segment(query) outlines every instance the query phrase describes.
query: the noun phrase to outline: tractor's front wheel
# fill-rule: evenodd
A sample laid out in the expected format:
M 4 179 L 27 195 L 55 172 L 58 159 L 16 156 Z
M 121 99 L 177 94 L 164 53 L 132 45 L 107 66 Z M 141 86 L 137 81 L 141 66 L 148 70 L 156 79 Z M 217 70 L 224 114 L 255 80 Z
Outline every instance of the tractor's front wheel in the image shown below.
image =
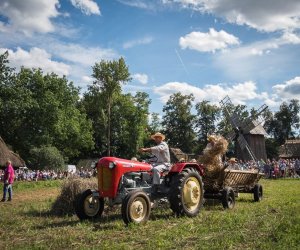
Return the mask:
M 75 201 L 75 212 L 77 216 L 78 216 L 80 220 L 90 219 L 94 219 L 102 215 L 104 208 L 104 199 L 101 197 L 95 195 L 94 192 L 96 192 L 89 189 L 88 189 L 78 196 L 76 200 Z
M 147 194 L 143 191 L 139 190 L 135 190 L 127 194 L 122 203 L 122 207 L 121 209 L 122 215 L 123 221 L 124 219 L 125 224 L 134 223 L 144 223 L 148 220 L 150 215 L 151 205 L 150 200 Z
M 186 215 L 190 217 L 196 216 L 199 212 L 203 204 L 203 198 L 204 196 L 202 179 L 198 171 L 193 168 L 186 168 L 180 173 L 173 177 L 169 197 L 170 207 L 176 215 L 180 216 L 182 215 Z

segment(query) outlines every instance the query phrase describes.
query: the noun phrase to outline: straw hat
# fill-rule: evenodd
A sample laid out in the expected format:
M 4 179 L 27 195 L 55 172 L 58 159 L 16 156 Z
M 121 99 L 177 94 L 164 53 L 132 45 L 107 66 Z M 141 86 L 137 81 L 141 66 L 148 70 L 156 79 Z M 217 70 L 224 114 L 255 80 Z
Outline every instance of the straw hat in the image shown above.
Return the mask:
M 151 139 L 153 139 L 154 141 L 155 137 L 161 137 L 163 141 L 165 139 L 165 135 L 161 134 L 163 133 L 157 132 L 155 134 L 151 135 Z
M 236 158 L 231 158 L 230 157 L 229 162 L 232 162 L 237 163 L 238 162 Z

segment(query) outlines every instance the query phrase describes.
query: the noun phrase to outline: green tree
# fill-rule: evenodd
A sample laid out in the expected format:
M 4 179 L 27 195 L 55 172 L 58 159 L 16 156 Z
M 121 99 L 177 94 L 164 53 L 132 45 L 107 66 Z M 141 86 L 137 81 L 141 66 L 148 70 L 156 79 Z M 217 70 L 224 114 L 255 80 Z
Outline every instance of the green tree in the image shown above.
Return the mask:
M 299 113 L 300 109 L 299 100 L 292 100 L 289 103 L 285 102 L 281 104 L 278 112 L 275 112 L 273 119 L 270 120 L 268 124 L 267 132 L 274 138 L 275 138 L 278 144 L 283 144 L 287 139 L 294 138 L 297 136 L 297 130 L 299 129 L 300 125 L 300 120 Z
M 121 85 L 126 83 L 131 80 L 129 71 L 127 66 L 123 58 L 118 59 L 120 60 L 108 61 L 104 61 L 103 59 L 100 63 L 96 63 L 93 67 L 93 73 L 92 75 L 95 79 L 92 86 L 93 89 L 103 92 L 107 106 L 106 105 L 107 123 L 107 155 L 109 156 L 111 153 L 111 112 L 113 103 L 117 95 L 121 94 Z
M 151 114 L 151 120 L 149 126 L 149 135 L 162 130 L 161 119 L 160 121 L 159 113 L 154 112 L 152 113 Z
M 164 129 L 164 134 L 165 134 L 170 146 L 179 148 L 185 152 L 189 153 L 193 152 L 194 146 L 195 135 L 194 128 L 194 124 L 195 116 L 191 114 L 192 102 L 194 101 L 194 97 L 192 94 L 188 95 L 183 95 L 180 93 L 172 94 L 166 104 L 163 108 L 164 115 L 162 119 L 162 125 Z
M 82 99 L 80 102 L 80 108 L 82 112 L 86 113 L 88 118 L 92 121 L 93 133 L 93 137 L 95 144 L 94 150 L 89 152 L 89 156 L 93 157 L 97 157 L 107 155 L 107 116 L 105 111 L 106 109 L 106 105 L 104 95 L 102 92 L 100 92 L 91 86 L 89 86 L 88 91 L 84 94 Z
M 209 103 L 211 102 L 205 100 L 201 102 L 196 104 L 196 108 L 197 114 L 195 123 L 196 125 L 196 129 L 198 138 L 199 146 L 198 151 L 202 151 L 206 144 L 207 140 L 207 134 L 215 133 L 216 131 L 217 123 L 220 117 L 221 109 L 215 105 Z
M 14 150 L 18 151 L 25 160 L 30 157 L 30 149 L 34 148 L 39 148 L 45 145 L 51 145 L 60 150 L 65 159 L 76 157 L 82 152 L 86 150 L 90 150 L 93 146 L 91 121 L 86 118 L 86 114 L 79 111 L 77 107 L 79 96 L 79 89 L 74 87 L 65 77 L 61 78 L 54 74 L 50 74 L 44 75 L 41 69 L 29 69 L 21 68 L 20 72 L 16 73 L 11 81 L 1 82 L 0 89 L 0 102 L 2 107 L 0 111 L 0 133 L 8 144 L 12 145 Z
M 42 170 L 46 169 L 51 170 L 55 170 L 59 169 L 60 170 L 64 170 L 64 166 L 65 166 L 64 162 L 64 158 L 56 147 L 50 146 L 43 146 L 40 148 L 32 148 L 30 154 L 31 152 L 31 166 L 35 169 Z
M 150 101 L 147 94 L 142 92 L 138 92 L 135 96 L 130 95 L 132 94 L 120 95 L 113 106 L 113 110 L 112 123 L 113 123 L 112 130 L 113 154 L 119 156 L 127 158 L 131 158 L 132 156 L 136 155 L 138 148 L 142 147 L 144 140 L 146 136 L 147 130 L 149 107 Z

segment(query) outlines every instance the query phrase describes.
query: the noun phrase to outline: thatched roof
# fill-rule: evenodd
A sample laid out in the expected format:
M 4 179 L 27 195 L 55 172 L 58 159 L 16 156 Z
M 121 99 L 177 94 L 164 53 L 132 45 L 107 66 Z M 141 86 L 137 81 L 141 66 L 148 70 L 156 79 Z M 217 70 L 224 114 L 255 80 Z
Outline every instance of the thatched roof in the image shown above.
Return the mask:
M 285 144 L 281 145 L 279 149 L 279 157 L 282 158 L 300 158 L 300 139 L 295 139 L 293 140 L 286 140 Z
M 18 168 L 19 167 L 24 167 L 25 165 L 25 163 L 23 159 L 17 154 L 11 151 L 7 146 L 1 137 L 0 138 L 0 167 L 5 167 L 8 159 L 11 161 L 13 166 Z

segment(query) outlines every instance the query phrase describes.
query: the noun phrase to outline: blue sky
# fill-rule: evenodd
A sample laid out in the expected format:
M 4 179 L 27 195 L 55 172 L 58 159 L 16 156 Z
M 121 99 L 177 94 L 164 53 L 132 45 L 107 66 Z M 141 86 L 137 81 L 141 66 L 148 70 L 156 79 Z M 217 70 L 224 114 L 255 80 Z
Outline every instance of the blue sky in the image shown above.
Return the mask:
M 54 72 L 61 76 L 65 75 L 84 91 L 91 82 L 92 66 L 101 60 L 113 60 L 123 56 L 134 79 L 123 88 L 124 92 L 146 91 L 152 100 L 150 111 L 161 113 L 164 104 L 172 93 L 194 94 L 196 103 L 206 99 L 216 104 L 228 94 L 235 104 L 243 104 L 257 108 L 265 102 L 272 110 L 277 110 L 281 102 L 300 98 L 300 0 L 294 0 L 122 0 L 0 0 L 0 54 L 7 50 L 10 54 L 9 59 L 12 66 L 18 69 L 22 65 L 26 67 L 40 67 L 45 72 Z

